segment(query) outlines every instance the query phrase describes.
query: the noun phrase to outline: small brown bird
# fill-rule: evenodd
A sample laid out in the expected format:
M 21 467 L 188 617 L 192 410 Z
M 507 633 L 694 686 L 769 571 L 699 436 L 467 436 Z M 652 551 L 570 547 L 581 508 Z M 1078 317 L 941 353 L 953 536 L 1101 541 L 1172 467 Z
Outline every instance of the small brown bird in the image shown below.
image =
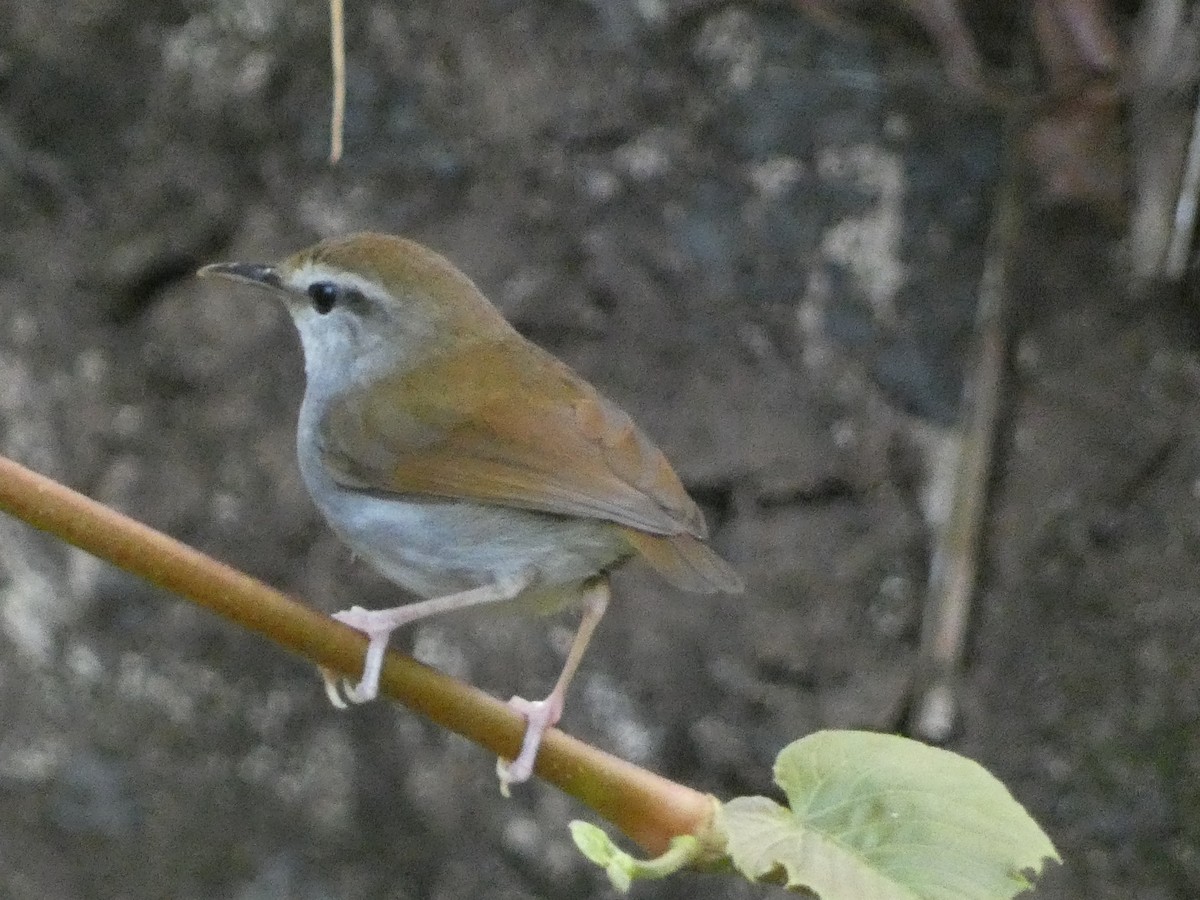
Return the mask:
M 706 545 L 706 522 L 661 452 L 623 412 L 562 362 L 518 334 L 466 276 L 440 255 L 404 238 L 366 233 L 321 242 L 275 265 L 236 263 L 210 265 L 199 271 L 268 288 L 285 303 L 303 343 L 307 385 L 298 422 L 297 447 L 301 476 L 319 509 L 346 545 L 396 584 L 429 599 L 377 612 L 355 607 L 334 617 L 369 635 L 368 653 L 360 683 L 344 687 L 348 700 L 361 703 L 376 697 L 384 650 L 393 629 L 425 617 L 485 603 L 545 611 L 580 603 L 584 615 L 558 681 L 544 701 L 509 701 L 529 722 L 520 753 L 513 763 L 499 767 L 503 787 L 529 778 L 542 735 L 561 715 L 565 692 L 609 599 L 609 572 L 638 556 L 676 585 L 691 592 L 741 591 L 742 579 Z M 332 701 L 342 706 L 334 685 L 326 680 Z

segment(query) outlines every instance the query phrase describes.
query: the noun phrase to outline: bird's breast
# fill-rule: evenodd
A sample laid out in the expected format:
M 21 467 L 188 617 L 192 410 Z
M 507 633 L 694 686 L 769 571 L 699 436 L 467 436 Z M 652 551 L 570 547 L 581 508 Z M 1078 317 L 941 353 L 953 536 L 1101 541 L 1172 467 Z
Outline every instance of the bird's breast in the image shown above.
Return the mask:
M 604 571 L 629 552 L 614 527 L 599 521 L 558 517 L 527 511 L 455 500 L 401 498 L 341 490 L 319 504 L 332 527 L 354 551 L 392 581 L 425 597 L 442 595 L 501 580 L 530 575 L 539 586 L 574 583 Z

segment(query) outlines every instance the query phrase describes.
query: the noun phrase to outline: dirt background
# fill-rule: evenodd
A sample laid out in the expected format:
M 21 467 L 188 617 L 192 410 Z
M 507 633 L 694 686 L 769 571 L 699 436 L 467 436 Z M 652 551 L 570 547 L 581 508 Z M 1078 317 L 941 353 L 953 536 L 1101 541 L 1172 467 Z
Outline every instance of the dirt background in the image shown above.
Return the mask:
M 397 592 L 351 560 L 319 520 L 299 483 L 291 441 L 303 377 L 296 337 L 280 308 L 191 278 L 198 265 L 220 259 L 273 260 L 324 235 L 369 227 L 411 235 L 449 254 L 529 334 L 585 373 L 655 435 L 708 513 L 718 546 L 749 578 L 743 598 L 683 596 L 640 570 L 628 572 L 574 690 L 563 725 L 575 735 L 720 796 L 770 791 L 770 763 L 783 744 L 821 727 L 897 729 L 911 681 L 928 558 L 927 478 L 954 421 L 1001 155 L 1000 120 L 948 88 L 931 53 L 824 31 L 785 5 L 689 1 L 349 3 L 347 160 L 328 168 L 327 8 L 279 1 L 0 3 L 0 18 L 0 451 L 327 609 L 395 602 Z M 329 709 L 308 666 L 202 612 L 6 519 L 0 528 L 0 896 L 15 898 L 410 898 L 611 896 L 610 888 L 570 845 L 566 822 L 586 812 L 540 783 L 502 801 L 486 754 L 386 703 L 342 714 Z M 1195 305 L 1176 296 L 1129 297 L 1120 242 L 1086 216 L 1061 219 L 1028 207 L 1015 283 L 1022 319 L 963 697 L 965 718 L 952 746 L 992 768 L 1047 828 L 1066 861 L 1043 880 L 1040 898 L 1200 897 L 1200 636 L 1195 587 L 1200 581 L 1200 360 Z M 567 621 L 428 623 L 404 638 L 420 657 L 501 695 L 537 695 L 552 682 Z M 639 889 L 642 897 L 749 897 L 772 892 L 692 874 Z

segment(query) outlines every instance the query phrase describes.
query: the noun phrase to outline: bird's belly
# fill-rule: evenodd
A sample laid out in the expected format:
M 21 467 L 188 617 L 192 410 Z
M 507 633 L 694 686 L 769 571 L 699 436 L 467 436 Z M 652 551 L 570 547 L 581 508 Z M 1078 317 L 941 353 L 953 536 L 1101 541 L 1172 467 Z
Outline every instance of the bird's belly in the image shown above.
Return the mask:
M 351 549 L 389 579 L 414 592 L 427 597 L 443 595 L 503 579 L 529 577 L 541 588 L 577 583 L 607 569 L 630 553 L 614 526 L 597 520 L 574 519 L 503 507 L 452 500 L 408 500 L 341 490 L 318 504 L 333 528 Z

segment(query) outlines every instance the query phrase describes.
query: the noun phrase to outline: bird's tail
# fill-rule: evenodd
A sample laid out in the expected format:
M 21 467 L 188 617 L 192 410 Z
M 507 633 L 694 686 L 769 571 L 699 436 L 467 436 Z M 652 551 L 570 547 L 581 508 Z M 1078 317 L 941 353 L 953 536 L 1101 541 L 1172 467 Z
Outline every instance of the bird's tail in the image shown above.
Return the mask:
M 653 568 L 678 587 L 694 593 L 741 593 L 744 589 L 744 582 L 735 570 L 705 543 L 689 534 L 667 535 L 656 535 L 626 527 L 625 536 L 632 548 Z

